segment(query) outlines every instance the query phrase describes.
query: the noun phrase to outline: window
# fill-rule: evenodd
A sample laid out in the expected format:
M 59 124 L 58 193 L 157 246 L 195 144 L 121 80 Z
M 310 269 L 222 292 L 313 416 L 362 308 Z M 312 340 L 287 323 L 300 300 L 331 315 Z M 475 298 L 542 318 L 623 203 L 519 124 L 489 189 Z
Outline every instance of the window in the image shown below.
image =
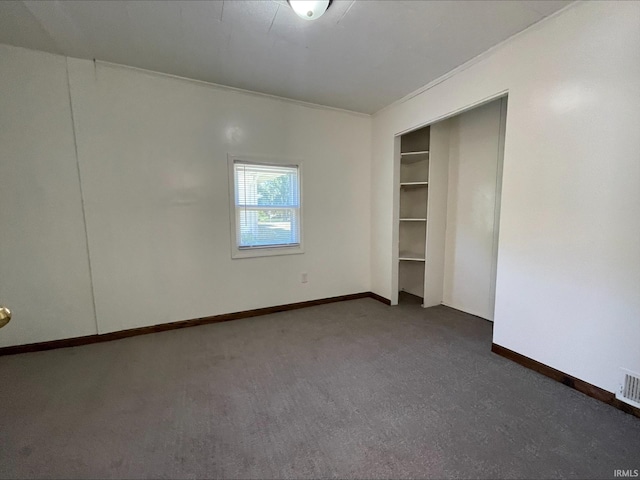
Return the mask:
M 275 161 L 266 162 L 231 156 L 229 158 L 230 182 L 232 186 L 232 257 L 237 258 L 298 253 L 302 253 L 301 230 L 301 222 L 300 165 L 283 163 Z

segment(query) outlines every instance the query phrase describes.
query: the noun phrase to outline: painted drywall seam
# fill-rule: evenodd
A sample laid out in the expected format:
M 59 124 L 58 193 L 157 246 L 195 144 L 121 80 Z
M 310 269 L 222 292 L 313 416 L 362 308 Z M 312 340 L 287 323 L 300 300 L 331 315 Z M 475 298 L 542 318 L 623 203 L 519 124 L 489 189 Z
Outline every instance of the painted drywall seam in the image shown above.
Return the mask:
M 65 57 L 65 65 L 70 112 L 73 137 L 75 158 L 79 185 L 83 224 L 89 273 L 89 279 L 95 328 L 96 328 L 96 334 L 99 332 L 98 325 L 94 286 L 93 275 L 86 218 L 84 192 L 79 161 L 75 119 L 72 98 L 69 72 L 68 57 Z

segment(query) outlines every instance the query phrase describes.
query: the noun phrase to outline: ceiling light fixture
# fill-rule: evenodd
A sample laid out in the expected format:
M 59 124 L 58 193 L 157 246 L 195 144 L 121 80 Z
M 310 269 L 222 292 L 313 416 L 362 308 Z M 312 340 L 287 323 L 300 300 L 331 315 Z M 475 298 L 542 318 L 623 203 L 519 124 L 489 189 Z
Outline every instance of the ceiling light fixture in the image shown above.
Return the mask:
M 330 0 L 287 0 L 295 13 L 301 18 L 308 20 L 314 20 L 322 16 L 328 8 L 331 2 Z

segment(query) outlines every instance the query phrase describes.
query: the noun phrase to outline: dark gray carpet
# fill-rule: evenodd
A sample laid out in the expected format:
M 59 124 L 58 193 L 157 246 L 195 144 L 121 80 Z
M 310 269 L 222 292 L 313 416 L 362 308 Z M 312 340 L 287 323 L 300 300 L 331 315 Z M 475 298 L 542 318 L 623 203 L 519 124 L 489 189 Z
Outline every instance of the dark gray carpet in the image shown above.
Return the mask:
M 312 478 L 325 477 L 352 478 L 613 478 L 615 469 L 640 469 L 640 420 L 490 353 L 491 323 L 442 306 L 425 310 L 414 304 L 390 308 L 369 298 L 253 318 L 126 339 L 108 343 L 0 358 L 0 477 L 131 478 Z

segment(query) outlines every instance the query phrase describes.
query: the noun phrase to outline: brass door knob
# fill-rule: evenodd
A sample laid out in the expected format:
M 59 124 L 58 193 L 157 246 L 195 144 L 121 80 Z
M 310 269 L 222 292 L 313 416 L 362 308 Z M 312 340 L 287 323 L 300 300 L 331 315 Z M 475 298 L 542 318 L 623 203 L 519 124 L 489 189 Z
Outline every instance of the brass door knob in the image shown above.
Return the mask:
M 0 328 L 4 327 L 7 323 L 8 324 L 11 319 L 11 312 L 7 307 L 1 306 L 0 307 Z

